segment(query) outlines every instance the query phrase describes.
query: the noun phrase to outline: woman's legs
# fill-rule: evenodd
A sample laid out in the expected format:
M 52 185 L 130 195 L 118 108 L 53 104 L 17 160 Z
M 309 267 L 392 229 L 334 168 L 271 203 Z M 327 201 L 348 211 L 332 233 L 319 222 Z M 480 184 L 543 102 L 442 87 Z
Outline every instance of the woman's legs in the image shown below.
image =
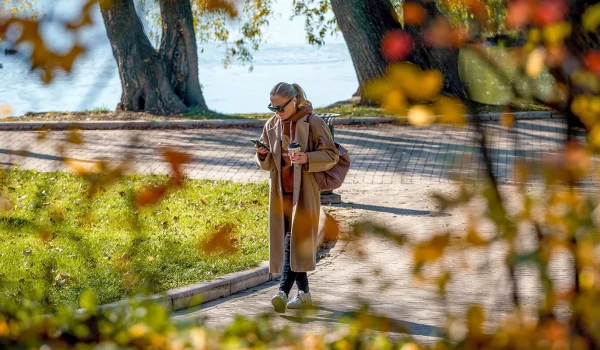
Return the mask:
M 297 283 L 298 289 L 308 293 L 308 280 L 306 272 L 295 272 L 291 270 L 290 258 L 291 256 L 290 250 L 291 242 L 291 221 L 293 205 L 292 196 L 284 195 L 283 199 L 283 203 L 285 223 L 285 236 L 284 259 L 284 263 L 280 280 L 280 290 L 284 291 L 286 295 L 289 295 L 295 281 Z
M 288 233 L 286 233 L 285 241 L 284 260 L 284 264 L 280 281 L 280 290 L 284 291 L 288 296 L 293 286 L 295 281 L 299 289 L 307 293 L 309 292 L 308 283 L 307 272 L 295 272 L 291 270 L 290 263 L 290 245 L 291 235 Z

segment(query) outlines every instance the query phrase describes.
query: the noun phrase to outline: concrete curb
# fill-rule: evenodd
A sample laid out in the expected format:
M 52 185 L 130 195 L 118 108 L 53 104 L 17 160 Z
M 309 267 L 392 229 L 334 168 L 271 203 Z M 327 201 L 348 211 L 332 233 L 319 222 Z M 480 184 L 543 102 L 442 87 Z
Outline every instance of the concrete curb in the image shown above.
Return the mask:
M 111 130 L 118 129 L 122 130 L 131 129 L 183 129 L 206 128 L 223 128 L 236 127 L 259 128 L 263 127 L 266 120 L 229 119 L 219 120 L 180 120 L 158 121 L 142 121 L 138 120 L 130 121 L 95 121 L 73 122 L 60 121 L 20 122 L 0 122 L 0 131 L 35 130 L 58 130 L 75 129 L 98 130 Z M 335 118 L 334 125 L 341 125 L 370 124 L 390 123 L 399 120 L 405 120 L 405 117 L 369 117 L 367 118 Z M 560 118 L 563 116 L 555 112 L 547 111 L 533 111 L 531 112 L 515 112 L 511 114 L 517 119 L 537 119 Z M 479 115 L 482 121 L 499 120 L 502 113 L 488 113 Z M 473 119 L 474 115 L 468 115 L 467 119 Z
M 99 121 L 77 122 L 54 121 L 40 122 L 0 122 L 0 131 L 41 130 L 61 130 L 74 129 L 97 130 L 105 130 L 150 129 L 184 129 L 207 128 L 226 128 L 233 127 L 262 128 L 267 120 L 261 120 L 232 119 L 228 120 L 182 120 L 160 121 Z M 335 124 L 343 124 L 347 125 L 356 124 L 369 124 L 388 123 L 392 122 L 397 118 L 391 117 L 376 117 L 372 118 L 339 118 L 335 120 Z
M 133 300 L 138 301 L 153 301 L 162 304 L 168 312 L 176 311 L 190 307 L 196 306 L 202 303 L 229 296 L 239 292 L 279 278 L 280 274 L 273 274 L 268 272 L 268 261 L 265 261 L 258 267 L 248 270 L 228 274 L 215 280 L 198 283 L 169 290 L 163 293 L 140 297 L 134 297 Z M 338 253 L 344 250 L 348 241 L 339 239 L 332 249 L 328 243 L 327 247 L 319 251 L 318 253 L 319 257 L 325 249 L 331 249 L 328 254 Z M 109 310 L 122 308 L 128 304 L 131 299 L 126 299 L 115 302 L 98 306 L 100 310 Z M 76 313 L 84 313 L 85 309 L 79 309 Z

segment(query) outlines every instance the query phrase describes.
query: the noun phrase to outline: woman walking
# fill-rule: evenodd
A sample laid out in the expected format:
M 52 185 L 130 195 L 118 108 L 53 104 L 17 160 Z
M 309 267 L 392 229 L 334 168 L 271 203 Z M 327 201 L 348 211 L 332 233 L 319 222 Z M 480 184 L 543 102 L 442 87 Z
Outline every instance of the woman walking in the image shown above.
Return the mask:
M 286 308 L 301 308 L 312 304 L 308 281 L 307 272 L 315 269 L 318 227 L 320 208 L 320 192 L 312 173 L 329 170 L 338 160 L 338 152 L 334 144 L 329 129 L 323 120 L 313 114 L 312 106 L 300 85 L 281 82 L 271 89 L 269 109 L 276 114 L 266 122 L 260 139 L 269 149 L 254 145 L 257 151 L 255 158 L 257 165 L 264 170 L 270 171 L 269 244 L 269 269 L 271 273 L 281 273 L 279 290 L 271 300 L 276 312 L 285 312 Z M 288 297 L 295 281 L 299 292 L 288 302 Z

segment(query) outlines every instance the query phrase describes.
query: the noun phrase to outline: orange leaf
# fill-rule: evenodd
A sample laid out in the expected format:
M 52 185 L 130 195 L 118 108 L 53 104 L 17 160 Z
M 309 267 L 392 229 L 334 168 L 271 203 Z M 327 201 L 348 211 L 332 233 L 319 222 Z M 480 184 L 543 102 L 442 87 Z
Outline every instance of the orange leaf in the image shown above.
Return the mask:
M 157 203 L 166 193 L 168 189 L 164 186 L 151 186 L 153 187 L 148 187 L 143 190 L 137 197 L 136 202 L 137 206 L 142 207 L 151 205 Z
M 83 138 L 81 134 L 76 131 L 73 131 L 69 133 L 67 137 L 67 141 L 73 144 L 79 145 L 83 144 Z
M 91 161 L 81 160 L 69 158 L 65 158 L 63 161 L 67 168 L 71 171 L 79 175 L 84 175 L 90 173 L 96 173 L 102 170 L 103 165 L 101 161 Z
M 189 154 L 173 150 L 174 149 L 168 148 L 164 148 L 162 152 L 162 154 L 166 161 L 171 164 L 173 168 L 177 168 L 181 165 L 189 162 L 192 158 Z
M 3 117 L 9 117 L 11 114 L 11 108 L 9 106 L 5 105 L 0 108 L 0 116 Z
M 530 4 L 526 1 L 515 1 L 510 4 L 508 8 L 505 23 L 507 28 L 512 29 L 518 29 L 523 27 L 529 22 L 532 12 L 532 8 Z
M 224 11 L 232 19 L 238 16 L 238 12 L 235 6 L 232 2 L 224 0 L 208 0 L 206 7 L 207 11 L 213 12 Z
M 586 68 L 590 71 L 596 74 L 600 74 L 600 50 L 589 50 L 584 54 L 583 61 L 583 62 Z
M 235 227 L 232 223 L 227 223 L 219 226 L 211 235 L 209 239 L 205 242 L 201 244 L 201 247 L 204 252 L 208 254 L 215 254 L 223 252 L 226 253 L 233 253 L 236 249 L 233 243 L 235 242 L 232 238 L 232 233 Z
M 324 237 L 324 241 L 329 242 L 331 242 L 337 240 L 339 236 L 340 230 L 340 225 L 338 221 L 334 217 L 327 213 L 325 213 L 325 219 L 323 231 Z
M 404 59 L 409 55 L 413 48 L 413 42 L 412 37 L 408 33 L 401 30 L 392 30 L 385 34 L 383 38 L 381 43 L 382 51 L 384 58 L 388 61 L 400 61 Z
M 419 25 L 424 22 L 427 16 L 426 10 L 418 3 L 410 2 L 404 2 L 403 7 L 404 23 L 407 25 Z

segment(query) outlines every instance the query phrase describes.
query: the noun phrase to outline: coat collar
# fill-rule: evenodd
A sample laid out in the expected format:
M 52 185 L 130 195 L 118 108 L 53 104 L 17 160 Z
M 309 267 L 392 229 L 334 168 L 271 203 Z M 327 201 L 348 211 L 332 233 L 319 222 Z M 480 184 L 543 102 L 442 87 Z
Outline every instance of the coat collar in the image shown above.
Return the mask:
M 269 132 L 270 132 L 269 139 L 274 140 L 270 146 L 274 151 L 274 157 L 275 165 L 279 173 L 281 173 L 281 154 L 282 122 L 279 118 L 275 117 L 276 118 L 275 122 Z M 296 124 L 294 141 L 300 143 L 302 152 L 306 152 L 308 148 L 308 139 L 310 128 L 308 120 L 308 114 L 299 119 Z M 302 176 L 296 171 L 301 170 L 301 167 L 295 166 L 295 178 Z

